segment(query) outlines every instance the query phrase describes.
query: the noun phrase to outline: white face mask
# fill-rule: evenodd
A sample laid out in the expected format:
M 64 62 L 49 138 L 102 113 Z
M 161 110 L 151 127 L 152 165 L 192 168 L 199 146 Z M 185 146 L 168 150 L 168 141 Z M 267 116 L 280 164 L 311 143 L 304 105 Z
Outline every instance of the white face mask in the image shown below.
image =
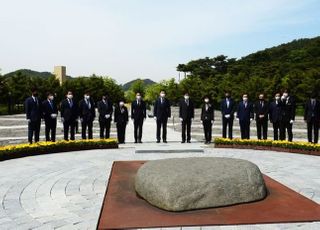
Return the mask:
M 67 97 L 68 99 L 72 99 L 73 97 L 73 95 L 72 94 L 68 94 Z
M 288 93 L 283 93 L 283 95 L 286 99 L 288 97 Z
M 184 97 L 187 101 L 189 98 L 189 96 L 184 96 Z
M 165 97 L 165 93 L 161 93 L 160 95 L 162 98 Z
M 206 99 L 204 100 L 206 104 L 207 103 L 209 102 L 209 99 Z
M 278 100 L 281 98 L 278 96 L 276 96 L 275 99 Z
M 119 104 L 121 107 L 124 106 L 124 102 L 119 102 Z
M 54 96 L 49 96 L 49 100 L 53 100 L 54 98 Z
M 85 95 L 84 98 L 86 99 L 90 99 L 90 96 L 89 95 Z
M 141 96 L 136 96 L 137 101 L 138 100 L 141 100 Z
M 248 98 L 247 97 L 243 97 L 243 101 L 248 101 Z

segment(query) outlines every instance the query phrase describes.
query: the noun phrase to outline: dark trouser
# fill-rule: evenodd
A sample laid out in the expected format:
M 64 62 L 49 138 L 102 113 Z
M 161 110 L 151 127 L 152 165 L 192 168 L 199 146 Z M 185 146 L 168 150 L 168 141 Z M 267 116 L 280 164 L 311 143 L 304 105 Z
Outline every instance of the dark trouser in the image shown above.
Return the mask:
M 124 143 L 125 141 L 125 136 L 126 126 L 126 122 L 117 122 L 117 126 L 116 124 L 117 130 L 117 134 L 118 142 L 120 143 Z
M 39 121 L 32 121 L 28 123 L 28 140 L 31 145 L 33 141 L 33 135 L 34 133 L 34 138 L 35 142 L 39 142 L 40 128 L 41 124 L 41 120 L 37 120 Z
M 135 119 L 134 122 L 134 136 L 135 142 L 140 141 L 141 141 L 142 137 L 143 123 L 143 118 L 141 119 Z
M 55 142 L 56 138 L 56 133 L 57 119 L 52 119 L 50 118 L 45 120 L 45 131 L 46 141 L 50 141 Z
M 233 118 L 228 118 L 228 119 L 224 117 L 223 118 L 223 128 L 222 132 L 223 134 L 223 138 L 226 138 L 227 128 L 228 125 L 228 138 L 232 139 L 234 137 L 232 136 L 233 130 Z
M 308 141 L 311 142 L 312 142 L 312 128 L 314 132 L 314 139 L 313 143 L 318 143 L 319 129 L 319 121 L 315 120 L 314 117 L 308 122 L 307 123 L 308 137 Z
M 280 140 L 285 140 L 286 138 L 286 131 L 287 129 L 288 137 L 288 141 L 292 142 L 293 138 L 292 127 L 294 125 L 290 124 L 290 121 L 283 121 L 281 122 L 280 123 Z
M 167 135 L 167 119 L 163 119 L 161 120 L 157 120 L 157 128 L 156 135 L 157 141 L 160 141 L 160 137 L 161 127 L 161 125 L 163 130 L 162 133 L 162 137 L 163 141 L 166 141 Z
M 185 142 L 186 138 L 187 135 L 187 141 L 190 141 L 191 139 L 191 123 L 192 123 L 191 119 L 185 119 L 187 120 L 183 120 L 182 123 L 182 141 Z M 187 130 L 187 134 L 186 136 L 186 132 Z
M 206 142 L 211 142 L 212 136 L 212 124 L 210 120 L 203 120 L 203 126 L 205 138 Z
M 274 122 L 273 123 L 273 128 L 274 136 L 274 140 L 278 140 L 279 139 L 280 127 L 280 122 L 278 121 Z
M 87 129 L 88 127 L 88 139 L 93 139 L 93 120 L 85 120 L 85 119 L 81 122 L 82 130 L 82 139 L 86 139 L 86 135 Z
M 111 123 L 111 119 L 106 119 L 104 118 L 99 120 L 100 132 L 100 137 L 101 139 L 106 138 L 110 138 L 110 131 Z
M 69 128 L 70 130 L 70 140 L 75 140 L 75 129 L 76 121 L 74 120 L 67 120 L 69 121 L 64 121 L 63 125 L 64 127 L 64 140 L 69 140 L 68 138 Z
M 240 120 L 239 123 L 240 125 L 241 139 L 250 139 L 250 121 L 248 121 Z
M 268 127 L 268 120 L 264 118 L 265 119 L 259 119 L 259 118 L 256 120 L 257 134 L 258 139 L 262 139 L 261 131 L 262 131 L 263 137 L 263 139 L 267 139 Z

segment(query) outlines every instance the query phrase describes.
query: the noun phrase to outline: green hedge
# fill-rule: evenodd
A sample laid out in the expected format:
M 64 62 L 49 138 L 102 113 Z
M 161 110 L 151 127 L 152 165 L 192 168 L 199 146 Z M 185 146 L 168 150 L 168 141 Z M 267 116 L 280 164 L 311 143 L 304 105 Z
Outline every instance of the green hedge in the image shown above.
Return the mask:
M 22 144 L 14 145 L 0 146 L 0 161 L 10 159 L 28 156 L 43 154 L 62 152 L 83 150 L 96 149 L 101 149 L 118 148 L 118 144 L 116 139 L 93 139 L 89 140 L 82 140 L 68 141 L 46 142 L 40 142 L 32 144 Z
M 306 142 L 298 141 L 293 142 L 285 141 L 262 140 L 252 139 L 241 139 L 237 138 L 233 139 L 223 138 L 214 138 L 214 143 L 218 145 L 235 145 L 256 146 L 263 146 L 274 147 L 290 149 L 304 150 L 313 151 L 320 151 L 320 144 L 314 144 Z

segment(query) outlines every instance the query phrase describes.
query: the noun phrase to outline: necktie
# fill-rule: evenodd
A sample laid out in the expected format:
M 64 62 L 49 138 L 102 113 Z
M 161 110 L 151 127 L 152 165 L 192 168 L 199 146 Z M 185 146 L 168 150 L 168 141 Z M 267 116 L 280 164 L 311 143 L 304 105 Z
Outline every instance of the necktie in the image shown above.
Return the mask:
M 163 104 L 163 98 L 161 98 L 161 104 Z
M 50 106 L 52 109 L 53 111 L 53 107 L 52 102 L 50 99 L 49 102 Z
M 73 105 L 73 103 L 71 99 L 69 99 L 69 101 L 70 109 Z
M 226 100 L 227 108 L 229 108 L 229 100 L 228 99 Z
M 91 109 L 91 104 L 89 100 L 86 100 L 88 108 Z
M 187 106 L 189 106 L 189 101 L 187 99 L 186 102 Z
M 245 101 L 244 106 L 245 104 L 245 108 L 247 108 L 247 103 Z

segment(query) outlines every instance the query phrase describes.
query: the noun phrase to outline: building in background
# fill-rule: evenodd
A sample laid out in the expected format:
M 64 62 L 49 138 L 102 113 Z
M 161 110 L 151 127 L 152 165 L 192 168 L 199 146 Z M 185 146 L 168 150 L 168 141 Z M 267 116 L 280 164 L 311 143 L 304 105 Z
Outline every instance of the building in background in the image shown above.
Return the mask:
M 64 82 L 66 81 L 66 67 L 64 66 L 55 66 L 54 69 L 54 73 L 55 77 L 59 80 L 60 84 L 60 85 Z

